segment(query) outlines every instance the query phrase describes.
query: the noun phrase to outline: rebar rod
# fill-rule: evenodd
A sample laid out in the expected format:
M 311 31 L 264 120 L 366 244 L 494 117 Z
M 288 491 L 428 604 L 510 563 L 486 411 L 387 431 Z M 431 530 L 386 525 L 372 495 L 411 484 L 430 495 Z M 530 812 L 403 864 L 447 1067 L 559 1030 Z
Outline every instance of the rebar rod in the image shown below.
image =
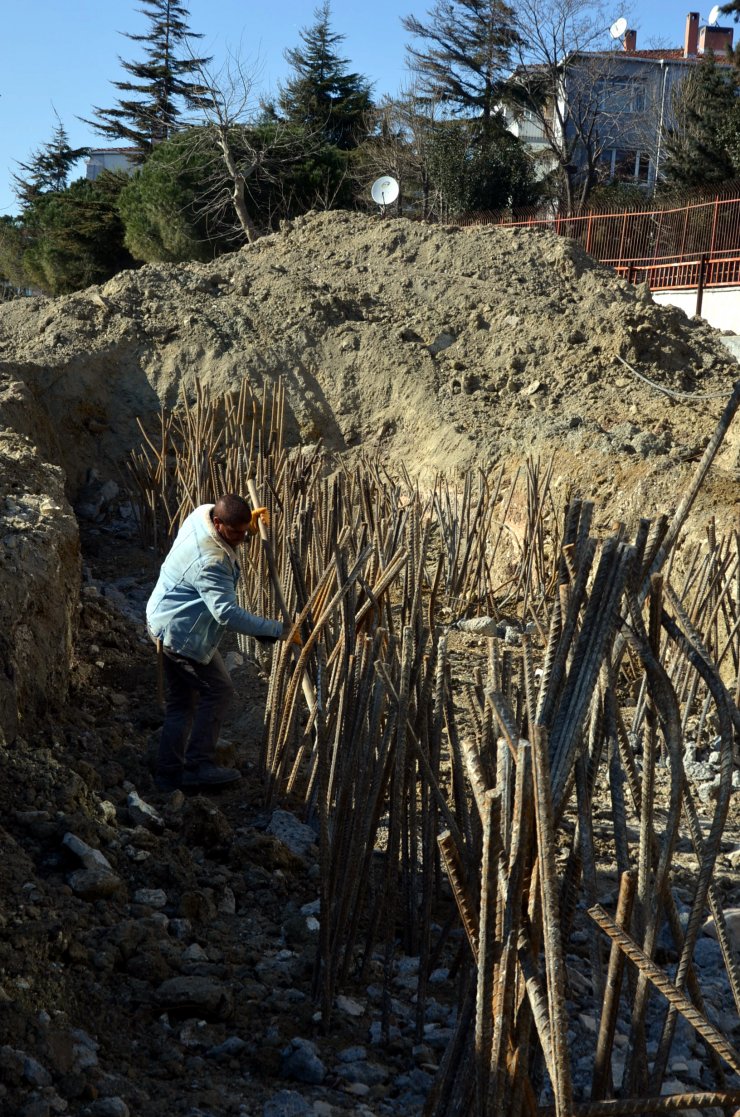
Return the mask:
M 569 1117 L 573 1102 L 571 1078 L 567 1044 L 567 1020 L 565 990 L 565 968 L 557 896 L 557 873 L 555 857 L 555 831 L 551 796 L 547 733 L 542 726 L 534 726 L 532 734 L 532 747 L 537 848 L 539 866 L 549 1014 L 553 1053 L 553 1087 L 557 1117 Z
M 500 845 L 500 793 L 490 789 L 484 793 L 481 815 L 482 829 L 482 851 L 477 974 L 475 1041 L 476 1085 L 476 1105 L 478 1117 L 486 1117 L 488 1109 L 488 1088 L 491 1070 L 494 1023 L 494 991 L 497 979 L 496 920 L 498 891 L 497 868 Z
M 601 1100 L 605 1097 L 611 1081 L 611 1057 L 616 1029 L 618 1008 L 620 999 L 625 957 L 616 944 L 612 943 L 609 959 L 604 998 L 601 1011 L 591 1088 L 591 1101 Z M 629 926 L 636 881 L 635 872 L 624 872 L 621 876 L 615 920 L 617 926 L 626 930 Z
M 572 1117 L 644 1117 L 642 1115 L 684 1112 L 688 1114 L 701 1111 L 722 1109 L 726 1112 L 740 1105 L 740 1090 L 692 1092 L 635 1099 L 626 1099 L 598 1101 L 573 1105 Z M 555 1108 L 550 1106 L 538 1109 L 538 1117 L 555 1117 Z
M 611 918 L 601 905 L 597 904 L 590 909 L 588 913 L 626 956 L 666 999 L 669 1003 L 728 1064 L 735 1073 L 740 1073 L 740 1056 L 726 1038 L 703 1016 L 683 993 L 679 992 L 667 976 Z
M 438 836 L 438 843 L 451 888 L 474 959 L 478 963 L 479 924 L 477 912 L 466 881 L 458 847 L 449 832 L 445 831 Z

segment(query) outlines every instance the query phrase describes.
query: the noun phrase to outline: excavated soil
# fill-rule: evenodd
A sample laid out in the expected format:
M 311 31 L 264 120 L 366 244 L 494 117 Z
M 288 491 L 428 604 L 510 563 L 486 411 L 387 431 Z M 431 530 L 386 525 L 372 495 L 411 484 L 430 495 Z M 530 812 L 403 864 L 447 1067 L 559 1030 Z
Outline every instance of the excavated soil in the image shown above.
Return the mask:
M 468 468 L 557 451 L 560 475 L 622 519 L 660 508 L 679 490 L 737 379 L 737 367 L 713 329 L 675 309 L 653 305 L 649 293 L 618 279 L 571 242 L 547 233 L 497 228 L 441 228 L 341 213 L 308 216 L 212 265 L 148 266 L 67 298 L 12 303 L 0 311 L 0 346 L 3 380 L 22 380 L 52 422 L 57 452 L 75 489 L 92 466 L 114 470 L 138 437 L 135 416 L 150 417 L 163 401 L 173 406 L 181 389 L 191 393 L 196 376 L 215 395 L 236 388 L 245 375 L 258 387 L 281 376 L 287 385 L 290 432 L 307 444 L 321 438 L 331 450 L 362 446 L 428 480 L 441 469 L 452 478 Z M 728 441 L 721 464 L 733 477 L 740 439 L 736 432 Z M 619 362 L 620 356 L 659 387 L 651 389 Z M 728 490 L 716 500 L 718 514 L 732 501 Z M 695 398 L 675 399 L 658 388 L 695 394 Z
M 153 794 L 148 758 L 160 719 L 151 650 L 142 628 L 143 605 L 157 570 L 154 555 L 139 549 L 122 490 L 126 456 L 139 439 L 136 417 L 153 425 L 160 407 L 194 392 L 196 377 L 214 395 L 234 390 L 247 375 L 257 390 L 281 376 L 287 388 L 289 439 L 402 464 L 425 485 L 441 472 L 454 482 L 469 468 L 516 467 L 530 454 L 555 459 L 553 489 L 597 500 L 597 527 L 672 509 L 683 491 L 737 379 L 737 366 L 713 330 L 620 281 L 567 240 L 518 230 L 441 228 L 335 213 L 309 216 L 213 265 L 149 266 L 63 299 L 26 299 L 0 307 L 0 1004 L 0 1112 L 27 1117 L 66 1113 L 101 1117 L 251 1114 L 417 1113 L 443 1050 L 454 991 L 440 985 L 426 1043 L 413 1042 L 413 961 L 397 975 L 396 1036 L 390 1046 L 372 1046 L 379 1017 L 376 982 L 354 988 L 329 1037 L 319 1034 L 311 992 L 312 908 L 317 896 L 315 847 L 295 853 L 269 831 L 255 769 L 266 691 L 265 679 L 249 661 L 234 668 L 241 700 L 227 731 L 246 779 L 238 790 L 216 799 Z M 688 530 L 699 538 L 712 515 L 720 532 L 737 526 L 740 430 L 736 421 L 701 493 Z M 729 906 L 740 904 L 737 810 L 734 806 L 720 865 L 719 885 Z M 80 892 L 68 884 L 79 864 L 68 833 L 104 854 L 111 869 Z M 316 1042 L 316 1051 L 296 1045 L 304 1064 L 302 1080 L 286 1068 L 291 1038 Z M 159 823 L 137 813 L 132 791 L 155 805 Z M 688 1088 L 702 1083 L 702 1067 L 681 1073 Z M 310 1080 L 318 1057 L 325 1064 L 322 1084 Z M 737 1023 L 729 1012 L 717 1022 L 731 1035 Z M 461 648 L 460 675 L 476 642 Z

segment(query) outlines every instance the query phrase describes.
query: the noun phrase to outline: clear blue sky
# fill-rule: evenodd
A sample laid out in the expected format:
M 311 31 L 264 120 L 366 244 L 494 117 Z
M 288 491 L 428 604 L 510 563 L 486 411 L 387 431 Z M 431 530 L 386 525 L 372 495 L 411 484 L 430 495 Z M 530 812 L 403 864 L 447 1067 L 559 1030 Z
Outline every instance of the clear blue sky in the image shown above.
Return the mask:
M 77 118 L 91 115 L 92 106 L 114 107 L 117 92 L 109 82 L 125 76 L 119 68 L 118 57 L 140 61 L 142 46 L 125 38 L 120 32 L 142 33 L 149 25 L 136 0 L 11 0 L 4 6 L 0 50 L 0 214 L 16 212 L 10 177 L 18 160 L 26 161 L 33 149 L 50 140 L 57 110 L 73 146 L 104 146 L 105 142 Z M 314 0 L 188 0 L 191 30 L 204 33 L 197 50 L 214 55 L 214 65 L 230 51 L 241 56 L 259 74 L 261 91 L 267 94 L 288 72 L 282 53 L 299 42 L 299 30 L 313 22 Z M 397 92 L 405 80 L 405 44 L 407 37 L 401 25 L 401 16 L 412 13 L 422 20 L 431 6 L 431 0 L 333 0 L 331 27 L 346 37 L 342 48 L 352 67 L 373 81 L 376 95 Z M 638 29 L 638 47 L 682 45 L 686 13 L 698 7 L 673 0 L 645 0 L 634 5 L 630 25 Z M 614 0 L 614 19 L 630 8 Z M 698 10 L 705 22 L 711 3 Z

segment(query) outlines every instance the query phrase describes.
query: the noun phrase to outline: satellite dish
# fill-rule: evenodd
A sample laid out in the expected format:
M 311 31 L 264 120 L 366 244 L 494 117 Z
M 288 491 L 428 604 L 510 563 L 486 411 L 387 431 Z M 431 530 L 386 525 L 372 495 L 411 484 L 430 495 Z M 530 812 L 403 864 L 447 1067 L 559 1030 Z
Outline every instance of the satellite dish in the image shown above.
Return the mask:
M 611 26 L 609 32 L 612 38 L 616 40 L 621 39 L 627 29 L 627 20 L 623 17 L 619 17 Z
M 380 206 L 387 206 L 397 199 L 399 192 L 399 184 L 393 177 L 387 176 L 380 177 L 372 184 L 371 193 L 372 198 L 375 203 Z
M 708 17 L 708 24 L 712 26 L 716 25 L 718 20 L 721 13 L 721 6 L 717 3 L 711 10 Z

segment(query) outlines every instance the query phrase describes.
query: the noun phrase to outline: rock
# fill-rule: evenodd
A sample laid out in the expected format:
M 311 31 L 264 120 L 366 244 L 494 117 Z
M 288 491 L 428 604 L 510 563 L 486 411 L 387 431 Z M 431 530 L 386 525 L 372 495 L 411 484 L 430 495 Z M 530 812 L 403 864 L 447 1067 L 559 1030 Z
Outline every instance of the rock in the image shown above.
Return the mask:
M 221 1043 L 207 1050 L 206 1056 L 217 1060 L 221 1060 L 229 1058 L 239 1054 L 246 1046 L 246 1042 L 237 1036 L 231 1036 Z
M 274 955 L 263 959 L 255 965 L 255 974 L 259 980 L 268 986 L 276 987 L 283 987 L 293 984 L 297 979 L 304 966 L 301 957 L 292 951 L 286 950 Z
M 101 868 L 113 872 L 112 866 L 106 857 L 99 850 L 92 847 L 70 832 L 64 835 L 62 844 L 78 857 L 86 869 Z
M 731 945 L 736 953 L 740 952 L 740 907 L 725 908 L 724 913 L 728 936 Z M 717 930 L 713 919 L 711 916 L 705 923 L 702 928 L 703 932 L 715 939 L 717 938 Z
M 0 1046 L 0 1068 L 2 1081 L 10 1083 L 24 1081 L 34 1086 L 40 1087 L 50 1085 L 52 1081 L 51 1075 L 40 1063 L 25 1052 L 14 1048 L 9 1045 Z
M 164 907 L 167 903 L 167 894 L 161 889 L 149 889 L 143 888 L 136 891 L 133 898 L 135 903 L 158 909 Z
M 282 1076 L 304 1083 L 317 1085 L 323 1082 L 326 1075 L 326 1068 L 318 1055 L 318 1049 L 311 1041 L 296 1037 L 291 1042 L 281 1053 L 281 1059 L 280 1072 Z
M 364 1046 L 356 1045 L 345 1049 L 337 1054 L 337 1058 L 340 1062 L 353 1063 L 367 1058 L 367 1050 Z
M 212 979 L 198 976 L 179 976 L 164 981 L 158 988 L 155 995 L 156 1002 L 162 1009 L 179 1013 L 197 1013 L 211 1019 L 226 1019 L 233 1014 L 233 994 L 229 986 Z
M 365 1007 L 355 1000 L 340 994 L 336 997 L 335 1004 L 337 1009 L 342 1012 L 351 1017 L 361 1017 L 365 1012 Z
M 25 1081 L 36 1087 L 42 1087 L 51 1085 L 52 1081 L 52 1076 L 38 1061 L 28 1054 L 24 1054 L 23 1063 L 22 1075 Z
M 79 1028 L 72 1028 L 70 1034 L 73 1041 L 73 1062 L 72 1071 L 79 1073 L 98 1066 L 98 1043 L 83 1030 Z
M 431 1075 L 419 1068 L 413 1068 L 409 1073 L 398 1076 L 394 1081 L 394 1086 L 400 1090 L 409 1090 L 424 1097 L 431 1087 L 432 1081 Z
M 582 1026 L 589 1032 L 595 1033 L 597 1029 L 597 1022 L 596 1017 L 590 1014 L 583 1013 L 579 1013 L 578 1018 Z
M 347 1093 L 357 1097 L 366 1097 L 370 1092 L 370 1088 L 367 1084 L 359 1082 L 350 1082 L 345 1088 Z
M 300 857 L 305 858 L 316 844 L 316 835 L 311 828 L 302 823 L 289 812 L 282 810 L 275 810 L 267 827 L 267 832 L 280 840 L 291 852 Z
M 343 1063 L 337 1069 L 338 1076 L 348 1083 L 362 1083 L 369 1087 L 374 1086 L 386 1081 L 389 1076 L 388 1069 L 375 1063 L 360 1060 L 353 1062 Z
M 191 943 L 183 952 L 182 957 L 182 961 L 191 962 L 208 962 L 208 955 L 204 948 L 199 943 Z
M 116 1095 L 111 1097 L 103 1098 L 95 1100 L 84 1112 L 91 1117 L 130 1117 L 130 1109 L 124 1100 Z
M 169 921 L 169 930 L 176 939 L 181 940 L 186 939 L 192 932 L 192 926 L 189 920 L 184 918 L 176 918 Z
M 317 1100 L 313 1102 L 312 1111 L 315 1117 L 334 1117 L 334 1114 L 337 1112 L 333 1106 L 327 1102 L 321 1100 Z
M 75 893 L 85 900 L 94 900 L 112 896 L 119 892 L 123 889 L 123 883 L 120 878 L 110 871 L 102 868 L 91 868 L 76 871 L 70 874 L 67 879 L 68 883 Z
M 155 832 L 160 832 L 164 830 L 165 824 L 160 815 L 134 791 L 128 793 L 127 802 L 129 816 L 134 825 L 141 825 Z
M 263 1109 L 263 1117 L 303 1117 L 311 1113 L 311 1109 L 303 1097 L 294 1091 L 284 1090 L 276 1094 L 265 1103 Z
M 180 900 L 180 918 L 177 922 L 183 922 L 189 925 L 194 922 L 209 924 L 217 914 L 210 890 L 205 890 L 188 890 L 182 893 Z
M 456 340 L 455 336 L 448 332 L 441 332 L 428 347 L 430 354 L 434 356 L 439 353 L 450 347 Z
M 117 815 L 115 805 L 108 800 L 101 800 L 98 805 L 102 818 L 108 825 L 115 823 Z
M 312 916 L 307 917 L 301 914 L 291 916 L 285 920 L 282 929 L 283 936 L 288 947 L 295 948 L 315 941 L 321 924 Z
M 699 937 L 695 946 L 693 959 L 700 972 L 714 969 L 721 968 L 723 964 L 721 952 L 718 942 L 707 934 Z
M 229 915 L 235 915 L 236 911 L 236 898 L 232 889 L 228 885 L 224 887 L 222 896 L 217 909 L 219 913 Z
M 182 836 L 189 846 L 200 846 L 208 850 L 229 845 L 233 837 L 232 827 L 223 812 L 206 796 L 198 795 L 187 801 L 184 806 Z

